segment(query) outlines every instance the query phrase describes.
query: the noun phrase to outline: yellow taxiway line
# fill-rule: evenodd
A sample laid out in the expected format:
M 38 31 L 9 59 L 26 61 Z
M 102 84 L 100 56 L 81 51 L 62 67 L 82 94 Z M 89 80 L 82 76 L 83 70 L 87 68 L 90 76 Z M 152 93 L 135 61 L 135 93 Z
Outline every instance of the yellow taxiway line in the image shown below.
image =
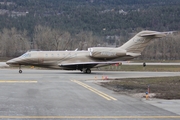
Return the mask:
M 70 80 L 78 84 L 91 91 L 104 98 L 107 100 L 117 100 L 117 99 L 102 92 L 86 84 L 76 80 Z
M 167 118 L 175 119 L 179 119 L 180 117 L 180 116 L 0 116 L 0 119 L 63 119 L 61 118 L 68 119 L 169 119 Z
M 0 83 L 37 83 L 37 81 L 27 80 L 0 80 Z

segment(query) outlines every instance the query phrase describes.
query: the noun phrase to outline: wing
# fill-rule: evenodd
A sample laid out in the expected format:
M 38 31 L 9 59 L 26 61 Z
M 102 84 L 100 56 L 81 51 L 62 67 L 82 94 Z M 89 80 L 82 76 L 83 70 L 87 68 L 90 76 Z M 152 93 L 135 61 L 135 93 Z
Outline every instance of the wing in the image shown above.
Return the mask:
M 110 65 L 115 64 L 121 65 L 122 63 L 122 61 L 109 61 L 105 62 L 86 62 L 72 63 L 59 64 L 60 67 L 68 67 L 66 68 L 70 67 L 69 68 L 75 67 L 82 68 L 86 67 L 91 68 L 96 67 L 94 68 L 99 67 L 101 67 Z

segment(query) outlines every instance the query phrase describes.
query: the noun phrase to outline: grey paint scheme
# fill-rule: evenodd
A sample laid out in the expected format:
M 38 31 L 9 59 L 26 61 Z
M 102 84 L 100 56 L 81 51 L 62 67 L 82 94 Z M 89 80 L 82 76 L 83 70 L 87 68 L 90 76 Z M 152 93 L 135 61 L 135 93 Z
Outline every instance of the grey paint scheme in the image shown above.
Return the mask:
M 159 38 L 166 36 L 167 32 L 147 31 L 141 31 L 123 45 L 117 48 L 101 47 L 94 47 L 90 48 L 86 51 L 31 51 L 27 52 L 21 56 L 10 60 L 6 62 L 7 64 L 11 66 L 16 65 L 20 66 L 23 65 L 29 65 L 42 67 L 49 68 L 53 68 L 69 70 L 81 70 L 87 73 L 91 73 L 91 71 L 86 71 L 94 67 L 101 67 L 101 66 L 113 64 L 118 63 L 122 63 L 122 61 L 125 61 L 130 60 L 141 55 L 141 53 L 144 49 L 149 43 L 152 39 Z

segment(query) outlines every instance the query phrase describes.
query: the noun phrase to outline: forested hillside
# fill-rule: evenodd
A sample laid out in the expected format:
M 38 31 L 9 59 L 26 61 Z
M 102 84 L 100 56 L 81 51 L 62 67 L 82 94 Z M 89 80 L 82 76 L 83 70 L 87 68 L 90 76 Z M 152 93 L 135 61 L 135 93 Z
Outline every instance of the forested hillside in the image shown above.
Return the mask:
M 112 45 L 117 46 L 121 45 L 136 33 L 142 30 L 171 31 L 176 31 L 180 30 L 180 0 L 0 0 L 0 57 L 16 56 L 29 49 L 54 50 L 63 50 L 68 49 L 72 50 L 78 48 L 82 50 L 92 46 L 105 46 Z M 180 39 L 179 34 L 175 36 L 169 37 L 160 41 L 156 41 L 145 50 L 143 54 L 143 59 L 180 59 Z M 147 53 L 153 53 L 151 55 Z

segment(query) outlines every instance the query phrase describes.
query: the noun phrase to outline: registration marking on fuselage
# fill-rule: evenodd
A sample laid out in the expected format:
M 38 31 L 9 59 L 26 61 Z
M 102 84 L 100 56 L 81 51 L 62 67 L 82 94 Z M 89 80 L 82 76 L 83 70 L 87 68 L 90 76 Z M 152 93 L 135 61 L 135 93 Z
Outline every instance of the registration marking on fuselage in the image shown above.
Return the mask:
M 180 116 L 0 116 L 0 119 L 180 119 Z
M 71 80 L 71 81 L 76 83 L 91 91 L 104 98 L 107 100 L 117 100 L 117 99 L 102 92 L 86 84 L 76 80 Z
M 0 83 L 37 83 L 39 81 L 31 80 L 0 80 Z

